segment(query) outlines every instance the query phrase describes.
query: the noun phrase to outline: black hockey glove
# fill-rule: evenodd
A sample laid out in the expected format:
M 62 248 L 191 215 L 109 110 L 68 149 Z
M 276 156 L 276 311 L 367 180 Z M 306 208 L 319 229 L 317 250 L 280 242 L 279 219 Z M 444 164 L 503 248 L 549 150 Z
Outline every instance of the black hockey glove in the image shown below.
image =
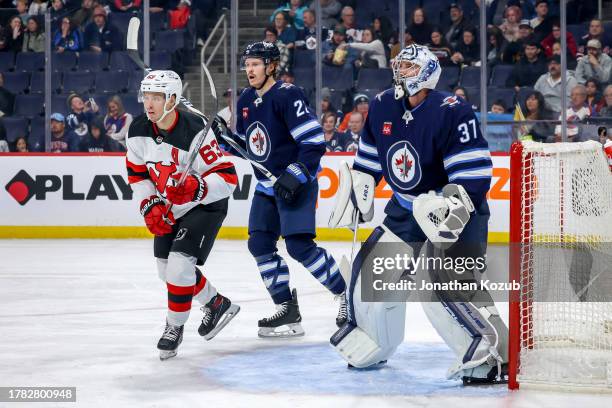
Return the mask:
M 294 203 L 303 189 L 310 180 L 310 175 L 306 167 L 301 163 L 294 163 L 289 165 L 286 169 L 278 178 L 273 187 L 275 194 L 288 204 Z
M 222 136 L 223 135 L 227 135 L 232 133 L 228 131 L 228 126 L 226 122 L 221 116 L 217 115 L 216 115 L 211 125 L 211 128 L 216 137 L 219 141 L 223 141 L 224 140 Z

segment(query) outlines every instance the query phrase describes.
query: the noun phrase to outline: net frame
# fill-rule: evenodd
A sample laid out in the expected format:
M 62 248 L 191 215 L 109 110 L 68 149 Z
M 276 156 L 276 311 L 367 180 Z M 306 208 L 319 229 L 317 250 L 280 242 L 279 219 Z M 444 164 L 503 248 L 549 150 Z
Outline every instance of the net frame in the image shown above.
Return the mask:
M 520 282 L 520 289 L 511 293 L 509 305 L 509 389 L 519 389 L 519 384 L 551 388 L 612 390 L 612 303 L 594 301 L 534 302 L 534 294 L 542 290 L 541 275 L 558 273 L 554 259 L 544 262 L 538 254 L 550 249 L 570 252 L 573 256 L 584 248 L 590 253 L 602 250 L 602 243 L 612 242 L 612 178 L 601 144 L 593 141 L 589 142 L 544 144 L 532 142 L 515 142 L 511 147 L 510 214 L 510 280 Z M 565 277 L 556 276 L 551 286 L 568 291 Z M 542 223 L 542 218 L 553 222 Z M 546 175 L 553 177 L 546 181 Z M 603 251 L 610 252 L 603 245 Z

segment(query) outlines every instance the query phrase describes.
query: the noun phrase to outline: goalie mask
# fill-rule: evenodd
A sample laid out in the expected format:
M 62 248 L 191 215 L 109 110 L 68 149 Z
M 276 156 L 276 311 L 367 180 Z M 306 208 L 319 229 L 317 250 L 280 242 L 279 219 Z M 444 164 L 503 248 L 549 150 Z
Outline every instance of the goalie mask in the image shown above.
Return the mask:
M 399 99 L 405 96 L 413 96 L 423 89 L 435 89 L 441 73 L 441 68 L 437 58 L 427 47 L 415 44 L 411 44 L 403 49 L 392 61 L 393 78 L 395 87 L 395 98 Z
M 172 95 L 175 95 L 175 104 L 169 109 L 166 108 L 166 104 L 164 104 L 164 110 L 162 116 L 155 122 L 157 123 L 164 119 L 168 113 L 169 113 L 177 107 L 182 94 L 182 81 L 178 74 L 173 71 L 167 70 L 155 70 L 147 74 L 141 82 L 139 94 L 139 98 L 142 100 L 145 92 L 164 93 L 166 103 Z

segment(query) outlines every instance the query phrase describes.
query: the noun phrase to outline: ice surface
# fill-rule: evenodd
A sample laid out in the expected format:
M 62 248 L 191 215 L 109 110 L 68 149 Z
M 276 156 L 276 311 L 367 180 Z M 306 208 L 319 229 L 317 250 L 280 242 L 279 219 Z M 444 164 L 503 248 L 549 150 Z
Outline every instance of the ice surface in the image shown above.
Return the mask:
M 369 371 L 349 370 L 327 341 L 335 329 L 336 302 L 302 267 L 291 260 L 281 248 L 291 270 L 291 284 L 298 289 L 306 336 L 300 339 L 266 340 L 257 338 L 257 320 L 275 311 L 244 241 L 217 241 L 203 272 L 220 291 L 242 306 L 240 314 L 212 341 L 206 342 L 196 333 L 201 314 L 195 304 L 177 358 L 160 362 L 155 345 L 163 329 L 165 313 L 165 287 L 158 279 L 152 254 L 152 241 L 143 240 L 0 240 L 0 386 L 77 386 L 77 403 L 47 404 L 43 406 L 90 407 L 306 407 L 446 407 L 451 408 L 612 406 L 612 396 L 528 391 L 508 392 L 504 386 L 467 388 L 443 377 L 454 356 L 429 325 L 419 304 L 408 304 L 406 340 L 385 368 Z M 337 257 L 350 253 L 350 243 L 321 243 Z M 0 407 L 30 407 L 34 404 L 0 403 Z M 505 315 L 506 305 L 499 305 Z

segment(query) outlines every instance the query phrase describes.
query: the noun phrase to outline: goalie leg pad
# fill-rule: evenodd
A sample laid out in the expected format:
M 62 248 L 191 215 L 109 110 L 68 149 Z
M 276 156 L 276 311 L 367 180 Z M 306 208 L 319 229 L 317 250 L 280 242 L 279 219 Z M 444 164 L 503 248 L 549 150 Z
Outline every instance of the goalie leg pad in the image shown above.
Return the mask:
M 361 266 L 366 258 L 379 242 L 402 242 L 399 238 L 389 231 L 387 227 L 379 226 L 370 235 L 356 256 L 351 273 L 349 289 L 347 291 L 348 320 L 347 324 L 338 330 L 330 340 L 331 343 L 345 360 L 351 365 L 358 368 L 363 368 L 371 366 L 388 359 L 395 351 L 404 338 L 405 315 L 406 307 L 405 302 L 365 302 L 361 300 Z M 412 253 L 412 248 L 406 244 L 406 250 L 410 257 Z M 399 281 L 400 276 L 396 276 Z
M 368 222 L 373 218 L 375 181 L 371 175 L 354 170 L 350 170 L 347 163 L 343 161 L 340 165 L 339 172 L 339 186 L 337 194 L 337 198 L 328 223 L 330 228 L 353 226 L 353 214 L 357 210 L 361 213 L 360 222 Z

